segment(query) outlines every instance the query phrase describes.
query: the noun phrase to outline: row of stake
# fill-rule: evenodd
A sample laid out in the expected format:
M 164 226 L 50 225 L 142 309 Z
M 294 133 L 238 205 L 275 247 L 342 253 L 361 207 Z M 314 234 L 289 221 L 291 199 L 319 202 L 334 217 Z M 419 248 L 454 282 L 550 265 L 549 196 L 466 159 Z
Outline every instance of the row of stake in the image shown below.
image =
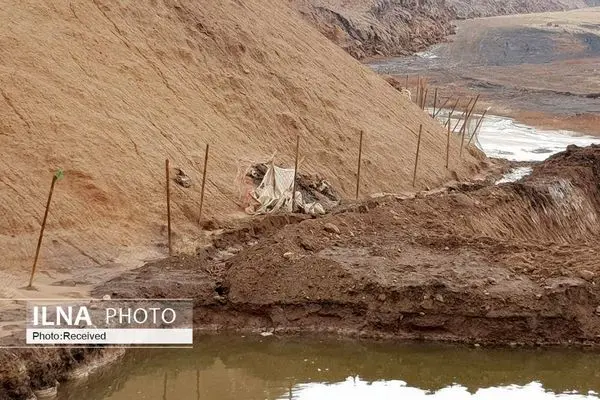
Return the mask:
M 29 282 L 28 289 L 32 289 L 32 287 L 48 215 L 54 189 L 57 181 L 63 178 L 64 173 L 60 170 L 53 175 L 53 176 L 38 240 L 33 264 Z M 173 255 L 172 240 L 171 209 L 170 166 L 170 161 L 166 158 L 165 163 L 166 187 L 166 195 L 168 242 L 169 257 Z M 198 222 L 201 223 L 207 173 L 209 153 L 209 146 L 207 143 L 205 151 L 201 188 Z M 300 135 L 297 135 L 296 140 L 295 155 L 294 176 L 292 194 L 292 212 L 295 212 L 296 200 L 297 177 L 299 157 L 300 141 Z M 449 168 L 450 137 L 460 123 L 462 116 L 451 131 L 451 117 L 457 106 L 460 99 L 457 100 L 446 122 L 447 128 L 446 159 L 445 168 Z M 363 139 L 364 133 L 361 129 L 359 139 L 358 160 L 355 198 L 359 199 L 363 146 Z M 419 127 L 413 174 L 412 187 L 416 186 L 419 159 L 423 127 L 422 123 Z M 461 146 L 461 157 L 466 126 L 479 97 L 478 95 L 471 107 L 472 98 L 469 102 L 464 113 L 465 120 L 461 128 L 462 135 Z M 427 95 L 427 91 L 424 86 L 420 86 L 424 90 L 419 90 L 419 96 L 423 95 L 420 100 L 423 107 Z M 467 144 L 467 147 L 480 126 L 487 111 L 486 110 L 478 122 L 474 133 L 470 138 Z M 434 95 L 435 100 L 433 104 L 437 103 L 437 88 Z M 436 114 L 434 104 L 434 115 Z M 420 85 L 422 81 L 419 79 Z M 444 104 L 448 103 L 448 99 Z
M 168 246 L 169 256 L 173 256 L 172 243 L 171 214 L 170 187 L 170 164 L 169 159 L 165 159 L 166 185 L 167 221 L 168 239 Z M 200 224 L 201 222 L 206 180 L 208 162 L 209 152 L 209 145 L 207 144 L 205 149 L 204 164 L 201 188 L 198 222 Z

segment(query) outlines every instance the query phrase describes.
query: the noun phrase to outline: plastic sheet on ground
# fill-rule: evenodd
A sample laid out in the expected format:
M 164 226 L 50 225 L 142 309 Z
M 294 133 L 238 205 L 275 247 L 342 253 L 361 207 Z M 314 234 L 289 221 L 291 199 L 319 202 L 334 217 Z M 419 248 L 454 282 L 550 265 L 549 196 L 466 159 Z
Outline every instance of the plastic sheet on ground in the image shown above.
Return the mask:
M 255 214 L 262 214 L 280 211 L 292 212 L 292 197 L 294 178 L 294 169 L 288 169 L 279 167 L 271 163 L 268 168 L 260 184 L 251 193 L 252 198 L 258 202 L 257 208 L 248 211 Z M 295 205 L 295 210 L 299 209 L 308 214 L 317 215 L 325 213 L 324 207 L 319 202 L 305 202 L 301 191 L 296 190 Z

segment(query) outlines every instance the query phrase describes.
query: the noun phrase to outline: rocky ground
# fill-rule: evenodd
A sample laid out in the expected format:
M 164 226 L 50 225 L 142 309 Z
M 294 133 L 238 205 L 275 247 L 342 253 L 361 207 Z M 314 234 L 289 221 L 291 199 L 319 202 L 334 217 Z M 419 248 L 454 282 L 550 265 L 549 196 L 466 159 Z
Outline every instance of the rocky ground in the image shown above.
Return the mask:
M 183 255 L 151 263 L 103 283 L 92 292 L 93 297 L 134 298 L 192 298 L 195 302 L 195 327 L 201 331 L 270 332 L 274 334 L 312 333 L 401 340 L 428 340 L 482 344 L 523 345 L 600 345 L 600 258 L 599 253 L 600 173 L 600 145 L 583 148 L 572 147 L 535 166 L 531 175 L 518 182 L 494 185 L 495 178 L 468 183 L 451 183 L 442 188 L 415 194 L 400 194 L 344 204 L 325 217 L 280 214 L 241 221 L 215 237 L 211 246 L 200 248 L 195 256 Z M 89 360 L 100 362 L 116 353 L 26 349 L 0 352 L 0 398 L 26 399 L 30 392 L 67 378 Z
M 190 297 L 196 300 L 195 323 L 200 330 L 223 329 L 284 332 L 326 332 L 344 335 L 477 343 L 518 344 L 600 344 L 600 258 L 598 252 L 598 215 L 600 211 L 600 146 L 586 148 L 572 148 L 535 167 L 532 175 L 520 182 L 497 185 L 455 185 L 427 195 L 389 197 L 344 207 L 323 218 L 275 217 L 253 220 L 245 227 L 230 231 L 210 248 L 201 250 L 197 256 L 181 256 L 151 264 L 110 281 L 94 290 L 95 296 L 132 297 Z
M 318 28 L 324 35 L 358 59 L 375 56 L 406 55 L 422 50 L 433 44 L 443 41 L 453 30 L 451 22 L 453 15 L 443 0 L 428 0 L 417 2 L 408 2 L 389 0 L 358 0 L 353 1 L 325 0 L 296 0 L 292 3 L 298 8 L 305 18 Z

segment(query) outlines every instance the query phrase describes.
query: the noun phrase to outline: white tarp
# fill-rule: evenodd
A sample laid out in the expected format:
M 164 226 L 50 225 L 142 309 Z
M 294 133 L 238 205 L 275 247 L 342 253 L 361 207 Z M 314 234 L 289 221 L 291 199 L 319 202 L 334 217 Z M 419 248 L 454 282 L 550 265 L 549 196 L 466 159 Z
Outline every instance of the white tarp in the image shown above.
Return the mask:
M 294 169 L 289 169 L 278 167 L 271 163 L 261 183 L 252 191 L 252 196 L 260 205 L 255 209 L 254 213 L 259 214 L 269 213 L 279 211 L 292 212 L 292 196 L 294 176 Z M 324 209 L 321 204 L 315 202 L 309 203 L 305 203 L 302 198 L 302 193 L 296 189 L 296 208 L 302 208 L 306 214 L 324 214 Z

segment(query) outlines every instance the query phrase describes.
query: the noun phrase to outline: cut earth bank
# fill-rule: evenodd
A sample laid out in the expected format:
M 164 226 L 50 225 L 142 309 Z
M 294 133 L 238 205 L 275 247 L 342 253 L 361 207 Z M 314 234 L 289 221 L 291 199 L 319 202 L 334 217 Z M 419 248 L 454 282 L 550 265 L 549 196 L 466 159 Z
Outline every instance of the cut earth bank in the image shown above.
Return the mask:
M 343 207 L 322 218 L 313 219 L 296 216 L 272 216 L 251 220 L 242 228 L 226 232 L 209 248 L 200 250 L 198 255 L 169 258 L 132 271 L 95 288 L 94 297 L 109 295 L 115 298 L 193 298 L 195 302 L 195 326 L 201 330 L 229 330 L 278 333 L 323 332 L 363 337 L 429 340 L 491 344 L 600 344 L 600 256 L 598 216 L 600 212 L 600 145 L 583 148 L 573 146 L 535 166 L 531 175 L 518 182 L 497 185 L 457 184 L 426 194 L 387 197 Z
M 385 339 L 430 340 L 483 344 L 538 345 L 555 344 L 599 345 L 600 317 L 598 214 L 600 210 L 600 145 L 584 148 L 572 147 L 533 167 L 532 174 L 518 182 L 495 185 L 490 183 L 450 184 L 442 189 L 411 195 L 391 196 L 343 206 L 323 218 L 312 218 L 300 215 L 276 215 L 251 219 L 217 237 L 211 247 L 200 250 L 197 256 L 179 256 L 151 263 L 98 286 L 92 293 L 94 297 L 133 298 L 192 298 L 195 302 L 195 327 L 204 331 L 270 332 L 275 334 L 314 333 Z M 32 389 L 43 389 L 119 357 L 121 349 L 26 349 L 0 353 L 0 399 L 32 399 Z
M 320 32 L 357 59 L 376 56 L 406 55 L 422 50 L 431 45 L 445 41 L 447 35 L 454 31 L 453 20 L 458 19 L 552 11 L 561 11 L 600 5 L 599 0 L 433 0 L 408 1 L 384 0 L 291 0 L 292 6 L 298 9 L 307 21 L 313 24 Z

